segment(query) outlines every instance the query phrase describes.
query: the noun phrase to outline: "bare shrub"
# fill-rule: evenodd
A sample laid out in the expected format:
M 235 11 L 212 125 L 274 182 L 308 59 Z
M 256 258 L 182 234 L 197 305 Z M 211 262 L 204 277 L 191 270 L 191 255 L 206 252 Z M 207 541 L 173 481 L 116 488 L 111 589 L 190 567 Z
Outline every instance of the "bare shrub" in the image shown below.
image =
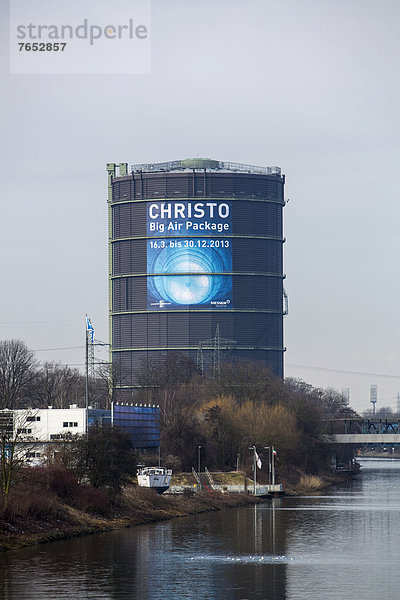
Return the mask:
M 46 494 L 43 490 L 20 489 L 11 491 L 7 501 L 3 495 L 0 501 L 0 517 L 7 521 L 14 522 L 18 520 L 34 519 L 49 520 L 59 517 L 64 514 L 62 507 L 53 495 Z
M 300 477 L 300 479 L 297 488 L 298 491 L 303 493 L 306 492 L 312 492 L 320 490 L 324 485 L 323 481 L 320 477 L 312 475 L 304 475 Z
M 64 467 L 35 467 L 24 469 L 18 482 L 16 490 L 21 494 L 25 493 L 29 494 L 38 493 L 43 500 L 43 505 L 46 506 L 46 499 L 55 498 L 68 505 L 87 512 L 103 515 L 107 515 L 110 510 L 110 505 L 109 498 L 106 492 L 92 488 L 91 486 L 80 484 L 74 474 Z
M 107 516 L 110 514 L 110 503 L 108 494 L 102 490 L 94 488 L 90 486 L 80 486 L 80 493 L 77 499 L 77 508 L 96 515 Z
M 32 490 L 39 490 L 56 495 L 59 499 L 68 503 L 74 502 L 75 498 L 79 496 L 80 486 L 75 476 L 68 469 L 61 467 L 33 467 L 31 468 L 26 468 L 21 471 L 21 475 L 19 479 L 19 487 L 25 487 Z

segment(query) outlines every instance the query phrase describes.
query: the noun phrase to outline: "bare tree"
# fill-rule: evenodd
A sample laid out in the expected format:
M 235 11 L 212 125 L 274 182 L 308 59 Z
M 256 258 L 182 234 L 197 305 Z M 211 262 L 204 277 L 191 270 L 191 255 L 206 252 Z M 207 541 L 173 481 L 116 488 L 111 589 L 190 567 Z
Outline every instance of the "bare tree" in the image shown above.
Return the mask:
M 32 351 L 26 345 L 22 340 L 6 340 L 0 342 L 0 489 L 4 496 L 8 495 L 11 484 L 15 477 L 15 474 L 23 460 L 17 444 L 23 427 L 20 421 L 21 417 L 16 413 L 16 409 L 22 406 L 23 400 L 27 393 L 29 387 L 36 375 L 37 362 Z
M 195 396 L 196 389 L 189 385 L 181 384 L 179 388 L 178 385 L 174 390 L 166 388 L 164 390 L 164 395 L 161 399 L 160 418 L 160 441 L 163 454 L 167 455 L 178 456 L 183 470 L 190 470 L 193 464 L 196 464 L 196 456 L 198 445 L 204 446 L 203 434 L 198 415 L 199 409 Z
M 36 374 L 37 361 L 33 353 L 22 340 L 12 340 L 0 341 L 0 409 L 8 409 L 12 410 L 20 406 L 29 386 L 33 380 Z
M 277 403 L 283 395 L 283 389 L 281 380 L 272 374 L 271 370 L 264 363 L 241 360 L 232 363 L 226 362 L 222 363 L 218 377 L 212 376 L 210 373 L 205 379 L 206 395 L 209 399 L 217 396 L 229 396 L 233 398 L 238 405 L 248 401 L 259 402 L 261 399 L 269 404 Z
M 140 402 L 161 403 L 168 396 L 173 396 L 179 387 L 190 382 L 194 382 L 198 376 L 197 367 L 192 359 L 178 352 L 173 352 L 161 361 L 154 360 L 147 363 L 143 362 L 142 367 L 136 378 L 136 384 L 140 386 L 136 394 L 136 400 Z
M 36 377 L 32 384 L 28 393 L 28 397 L 36 407 L 46 407 L 51 405 L 57 408 L 66 408 L 71 404 L 79 404 L 84 398 L 84 381 L 83 377 L 77 369 L 73 369 L 68 366 L 64 366 L 59 363 L 53 362 L 45 362 L 42 367 L 37 373 Z
M 112 402 L 118 401 L 120 393 L 118 389 L 118 385 L 121 385 L 124 379 L 121 373 L 121 368 L 118 362 L 110 363 L 106 362 L 97 366 L 96 373 L 96 377 L 93 388 L 94 388 L 94 400 L 100 404 L 104 409 L 110 409 Z
M 89 428 L 88 435 L 79 436 L 66 452 L 64 460 L 68 461 L 80 481 L 88 479 L 93 487 L 106 489 L 114 497 L 120 493 L 123 484 L 129 481 L 136 469 L 137 458 L 128 433 L 119 428 L 108 425 L 93 425 Z
M 16 444 L 12 443 L 14 440 L 14 415 L 13 411 L 4 409 L 0 411 L 0 476 L 1 492 L 7 497 L 11 483 L 11 479 L 14 469 L 13 467 L 15 463 L 14 455 Z
M 5 498 L 9 494 L 12 483 L 15 481 L 16 475 L 19 469 L 26 464 L 27 457 L 29 457 L 36 445 L 34 441 L 24 441 L 25 435 L 29 431 L 32 424 L 29 417 L 33 413 L 27 409 L 17 410 L 12 410 L 4 409 L 0 411 L 0 492 Z

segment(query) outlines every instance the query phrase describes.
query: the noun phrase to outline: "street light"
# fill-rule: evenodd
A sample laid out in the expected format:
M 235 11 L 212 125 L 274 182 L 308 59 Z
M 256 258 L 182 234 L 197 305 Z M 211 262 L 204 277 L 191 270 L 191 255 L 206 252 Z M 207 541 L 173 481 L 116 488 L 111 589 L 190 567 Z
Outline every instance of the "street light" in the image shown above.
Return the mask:
M 267 450 L 268 450 L 268 461 L 269 477 L 268 479 L 269 487 L 270 489 L 271 481 L 271 453 L 270 455 L 271 447 L 269 446 L 263 448 Z
M 275 457 L 276 453 L 274 447 L 274 446 L 271 447 L 272 461 L 272 485 L 275 486 Z
M 201 450 L 202 446 L 200 445 L 198 445 L 198 476 L 199 474 L 200 488 L 201 486 L 201 475 L 200 477 L 201 469 Z

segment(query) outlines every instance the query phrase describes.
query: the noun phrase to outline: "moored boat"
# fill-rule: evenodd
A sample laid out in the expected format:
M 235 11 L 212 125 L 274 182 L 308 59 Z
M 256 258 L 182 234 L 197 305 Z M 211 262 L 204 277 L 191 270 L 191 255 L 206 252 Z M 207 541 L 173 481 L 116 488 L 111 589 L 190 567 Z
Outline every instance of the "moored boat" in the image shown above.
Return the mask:
M 137 474 L 137 480 L 139 486 L 154 489 L 158 494 L 162 494 L 164 492 L 170 487 L 170 483 L 172 474 L 172 470 L 164 467 L 143 467 L 138 469 Z

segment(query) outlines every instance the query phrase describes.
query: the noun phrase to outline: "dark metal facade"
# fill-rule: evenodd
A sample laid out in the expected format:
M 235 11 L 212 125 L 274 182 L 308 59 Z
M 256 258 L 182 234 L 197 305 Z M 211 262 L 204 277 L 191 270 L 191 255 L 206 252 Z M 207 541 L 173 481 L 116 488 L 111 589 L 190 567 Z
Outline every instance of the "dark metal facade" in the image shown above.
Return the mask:
M 136 386 L 135 376 L 146 362 L 165 358 L 167 353 L 173 351 L 182 352 L 197 360 L 200 342 L 214 338 L 218 327 L 221 337 L 233 340 L 234 346 L 229 358 L 264 361 L 276 375 L 283 377 L 283 278 L 283 232 L 282 217 L 284 202 L 284 178 L 279 171 L 270 174 L 202 168 L 158 171 L 134 171 L 129 174 L 125 163 L 118 166 L 111 164 L 107 165 L 109 177 L 110 307 L 110 333 L 113 361 L 119 368 L 119 387 L 129 389 Z M 148 278 L 147 261 L 148 239 L 146 219 L 149 202 L 193 203 L 201 200 L 216 203 L 229 202 L 231 209 L 232 226 L 229 235 L 232 258 L 232 302 L 229 307 L 214 309 L 197 306 L 150 309 L 147 302 Z
M 160 411 L 159 406 L 151 405 L 136 405 L 125 403 L 116 403 L 113 407 L 113 424 L 129 434 L 133 447 L 139 449 L 154 449 L 159 447 L 160 441 Z

